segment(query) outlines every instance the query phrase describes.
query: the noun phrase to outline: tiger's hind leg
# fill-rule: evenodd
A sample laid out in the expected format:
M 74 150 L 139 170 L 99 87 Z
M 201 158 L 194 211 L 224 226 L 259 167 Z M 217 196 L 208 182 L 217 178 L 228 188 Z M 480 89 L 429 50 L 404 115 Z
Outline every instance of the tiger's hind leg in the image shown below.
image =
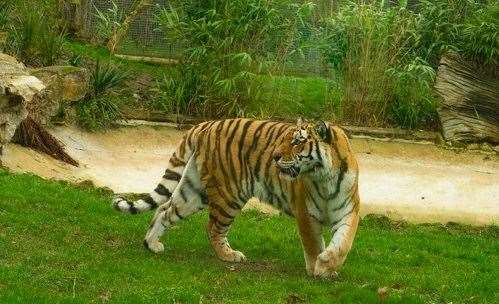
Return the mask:
M 209 221 L 207 229 L 210 242 L 216 254 L 221 260 L 229 262 L 240 262 L 246 260 L 245 256 L 242 252 L 232 249 L 227 239 L 227 235 L 230 227 L 234 219 L 240 212 L 243 204 L 234 202 L 227 202 L 219 199 L 213 200 L 211 196 L 209 198 Z
M 159 207 L 152 221 L 149 229 L 145 237 L 144 246 L 153 252 L 158 253 L 164 251 L 164 247 L 159 238 L 165 233 L 167 229 L 179 221 L 207 207 L 207 201 L 205 192 L 201 185 L 198 173 L 195 164 L 193 156 L 189 161 L 183 175 L 170 200 Z

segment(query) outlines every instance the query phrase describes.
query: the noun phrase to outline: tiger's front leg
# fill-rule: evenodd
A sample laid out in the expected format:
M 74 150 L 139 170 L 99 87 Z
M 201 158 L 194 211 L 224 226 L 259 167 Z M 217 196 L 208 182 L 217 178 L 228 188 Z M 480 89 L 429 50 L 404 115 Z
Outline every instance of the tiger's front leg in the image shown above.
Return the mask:
M 314 275 L 315 267 L 318 255 L 324 250 L 324 241 L 322 235 L 322 230 L 321 223 L 307 214 L 304 214 L 297 218 L 299 233 L 303 248 L 305 261 L 306 269 L 308 275 Z
M 354 211 L 343 217 L 333 228 L 334 233 L 331 241 L 327 248 L 323 252 L 318 255 L 314 271 L 314 276 L 325 277 L 333 277 L 337 276 L 337 271 L 341 268 L 352 245 L 356 232 L 358 226 L 359 218 L 358 212 Z

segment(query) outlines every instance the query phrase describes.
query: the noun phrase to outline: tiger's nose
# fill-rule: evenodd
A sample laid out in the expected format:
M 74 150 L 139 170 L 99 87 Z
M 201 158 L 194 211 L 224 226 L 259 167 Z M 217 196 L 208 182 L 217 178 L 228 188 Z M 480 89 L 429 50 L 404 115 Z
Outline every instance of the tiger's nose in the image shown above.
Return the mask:
M 277 162 L 282 158 L 282 154 L 279 152 L 274 152 L 274 155 L 273 153 L 272 157 L 275 162 Z

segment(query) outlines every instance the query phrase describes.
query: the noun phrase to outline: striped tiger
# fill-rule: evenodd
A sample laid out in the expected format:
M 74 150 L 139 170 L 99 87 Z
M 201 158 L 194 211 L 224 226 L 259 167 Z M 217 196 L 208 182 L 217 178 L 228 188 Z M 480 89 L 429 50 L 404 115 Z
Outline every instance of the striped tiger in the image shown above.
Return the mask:
M 145 247 L 157 254 L 165 249 L 159 239 L 172 225 L 201 210 L 208 209 L 209 217 L 207 228 L 210 242 L 217 256 L 223 261 L 238 262 L 246 260 L 244 254 L 231 248 L 227 239 L 227 233 L 233 221 L 248 200 L 253 197 L 270 204 L 296 219 L 299 233 L 303 247 L 307 274 L 325 277 L 334 276 L 342 265 L 350 249 L 357 230 L 359 219 L 358 167 L 347 137 L 341 129 L 324 122 L 307 123 L 300 120 L 295 124 L 280 122 L 254 120 L 241 118 L 205 122 L 195 126 L 187 132 L 169 161 L 166 171 L 157 187 L 146 197 L 133 202 L 119 197 L 113 200 L 114 207 L 121 211 L 133 214 L 157 208 L 144 242 Z M 332 240 L 326 248 L 321 231 L 323 225 L 332 230 Z

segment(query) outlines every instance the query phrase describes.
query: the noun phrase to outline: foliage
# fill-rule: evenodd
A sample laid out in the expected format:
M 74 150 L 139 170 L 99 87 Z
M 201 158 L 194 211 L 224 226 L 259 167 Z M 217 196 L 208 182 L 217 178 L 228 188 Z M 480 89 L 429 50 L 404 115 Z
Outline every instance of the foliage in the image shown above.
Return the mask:
M 198 114 L 217 115 L 227 115 L 242 114 L 248 101 L 258 97 L 258 92 L 252 84 L 257 74 L 267 74 L 278 71 L 293 50 L 298 26 L 309 17 L 312 3 L 288 0 L 278 1 L 250 0 L 225 1 L 211 1 L 191 0 L 189 1 L 171 1 L 171 6 L 162 10 L 157 17 L 158 22 L 167 36 L 167 40 L 175 44 L 184 46 L 178 71 L 172 74 L 173 79 L 165 84 L 165 101 L 170 105 L 175 105 L 180 109 L 197 110 Z
M 77 105 L 77 112 L 78 122 L 80 126 L 89 131 L 94 131 L 110 127 L 115 123 L 117 119 L 121 118 L 121 113 L 118 105 L 119 101 L 109 96 L 97 96 L 95 97 L 89 98 L 79 102 Z
M 59 24 L 49 16 L 52 16 L 44 10 L 39 10 L 28 5 L 18 6 L 16 10 L 12 9 L 13 13 L 9 17 L 10 24 L 8 42 L 7 50 L 17 56 L 23 61 L 31 65 L 42 66 L 53 65 L 62 53 L 65 33 L 63 29 L 60 29 Z
M 499 37 L 498 33 L 499 29 L 499 1 L 492 1 L 486 6 L 480 7 L 462 27 L 460 33 L 460 39 L 459 47 L 465 55 L 479 62 L 483 62 L 487 64 L 497 65 L 499 61 Z
M 101 95 L 108 90 L 121 84 L 128 76 L 127 72 L 118 65 L 113 64 L 109 62 L 102 64 L 100 60 L 97 60 L 91 75 L 91 93 L 93 96 L 97 96 Z
M 498 1 L 423 0 L 408 7 L 408 1 L 340 1 L 336 3 L 283 1 L 239 0 L 230 2 L 174 1 L 156 17 L 171 43 L 184 46 L 184 52 L 180 59 L 182 63 L 161 85 L 162 97 L 156 104 L 162 110 L 193 114 L 219 115 L 283 116 L 291 108 L 296 109 L 294 115 L 308 113 L 354 124 L 387 126 L 394 125 L 411 128 L 433 128 L 436 124 L 437 101 L 432 92 L 438 62 L 445 52 L 453 50 L 480 62 L 497 64 L 497 33 Z M 298 91 L 293 95 L 286 86 L 279 85 L 280 80 L 304 71 L 307 66 L 296 66 L 298 60 L 310 60 L 308 54 L 320 53 L 324 63 L 320 76 L 330 78 L 326 81 L 330 96 L 325 98 L 320 94 L 312 101 L 302 105 Z M 321 65 L 320 59 L 309 64 Z
M 338 279 L 333 281 L 316 279 L 306 276 L 301 246 L 294 220 L 286 216 L 270 216 L 251 211 L 244 212 L 237 217 L 229 235 L 233 247 L 246 253 L 249 261 L 239 264 L 220 262 L 213 253 L 204 231 L 207 220 L 207 214 L 198 214 L 180 223 L 177 229 L 171 229 L 164 238 L 166 249 L 160 256 L 146 252 L 141 243 L 152 213 L 129 216 L 116 213 L 109 205 L 111 194 L 102 190 L 46 180 L 28 174 L 10 174 L 0 168 L 0 276 L 0 303 L 82 303 L 97 302 L 122 303 L 395 303 L 496 303 L 499 272 L 499 229 L 495 227 L 472 227 L 453 224 L 415 225 L 369 216 L 362 219 L 351 251 Z M 377 289 L 387 286 L 386 300 L 379 299 Z
M 106 93 L 123 83 L 128 77 L 128 73 L 118 65 L 108 62 L 104 64 L 98 59 L 95 64 L 91 76 L 89 93 L 83 100 L 78 103 L 77 112 L 79 123 L 85 129 L 93 131 L 111 126 L 117 119 L 121 117 L 121 113 L 119 109 L 119 98 L 114 98 L 110 95 Z
M 98 8 L 94 6 L 95 11 L 95 15 L 97 18 L 97 30 L 96 34 L 99 41 L 103 42 L 107 42 L 111 36 L 114 31 L 119 27 L 122 22 L 124 18 L 124 14 L 122 10 L 118 7 L 115 1 L 111 1 L 111 7 L 110 7 L 103 11 L 99 10 Z
M 12 0 L 4 0 L 0 2 L 0 30 L 2 30 L 6 29 L 9 21 L 10 11 L 12 3 L 11 4 Z
M 333 69 L 342 75 L 345 93 L 337 114 L 344 120 L 357 124 L 380 125 L 395 125 L 412 128 L 421 127 L 430 127 L 436 124 L 436 111 L 437 103 L 432 93 L 433 84 L 436 74 L 436 68 L 442 55 L 450 49 L 481 62 L 496 62 L 497 54 L 497 19 L 493 9 L 497 7 L 497 2 L 486 4 L 476 1 L 443 0 L 431 1 L 422 0 L 415 8 L 407 9 L 407 1 L 401 1 L 397 4 L 387 5 L 385 1 L 373 1 L 351 2 L 341 5 L 326 21 L 321 33 L 324 40 L 321 49 Z

